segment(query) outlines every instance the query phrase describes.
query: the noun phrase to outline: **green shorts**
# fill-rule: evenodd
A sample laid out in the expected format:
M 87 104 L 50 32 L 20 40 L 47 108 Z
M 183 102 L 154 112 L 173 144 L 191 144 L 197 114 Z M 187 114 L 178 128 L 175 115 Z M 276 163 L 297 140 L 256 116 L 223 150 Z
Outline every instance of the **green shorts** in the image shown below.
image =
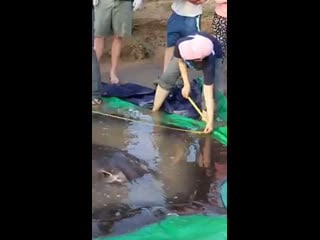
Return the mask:
M 131 36 L 132 32 L 132 18 L 133 14 L 132 5 L 132 1 L 106 0 L 99 0 L 99 3 L 95 7 L 95 25 L 94 23 L 95 31 L 95 36 L 102 36 L 104 37 L 114 35 L 122 37 Z

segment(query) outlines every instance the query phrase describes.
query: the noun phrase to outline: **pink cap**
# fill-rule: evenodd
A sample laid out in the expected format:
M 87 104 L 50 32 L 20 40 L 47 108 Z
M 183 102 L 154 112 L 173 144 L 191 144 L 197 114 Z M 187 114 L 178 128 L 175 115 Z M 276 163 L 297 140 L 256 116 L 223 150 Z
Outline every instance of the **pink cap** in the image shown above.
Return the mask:
M 208 56 L 212 53 L 214 54 L 213 45 L 212 41 L 206 37 L 197 34 L 193 36 L 192 35 L 192 39 L 181 42 L 178 47 L 181 57 L 186 60 L 202 59 Z

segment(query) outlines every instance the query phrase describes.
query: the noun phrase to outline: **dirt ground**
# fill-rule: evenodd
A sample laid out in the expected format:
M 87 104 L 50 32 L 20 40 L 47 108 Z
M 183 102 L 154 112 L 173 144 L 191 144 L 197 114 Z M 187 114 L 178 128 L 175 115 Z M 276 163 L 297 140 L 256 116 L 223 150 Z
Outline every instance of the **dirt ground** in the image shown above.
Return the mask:
M 161 74 L 165 48 L 166 34 L 166 26 L 167 20 L 171 13 L 172 0 L 144 0 L 143 8 L 138 11 L 134 12 L 133 27 L 133 32 L 132 37 L 125 38 L 123 42 L 118 70 L 118 74 L 121 82 L 136 82 L 151 87 L 153 80 Z M 214 0 L 209 0 L 203 7 L 203 12 L 201 20 L 201 30 L 212 34 L 211 26 L 214 8 Z M 110 65 L 111 41 L 109 37 L 106 41 L 104 54 L 101 60 L 100 69 L 101 67 L 102 77 L 103 81 L 108 81 L 108 72 Z M 222 77 L 226 87 L 226 79 L 227 73 L 226 64 L 225 62 Z
M 138 11 L 134 12 L 133 29 L 133 36 L 124 40 L 121 56 L 121 60 L 127 62 L 149 59 L 157 62 L 163 60 L 166 36 L 166 22 L 171 13 L 171 8 L 172 0 L 144 0 L 143 8 Z M 204 5 L 201 26 L 202 30 L 211 33 L 211 29 L 212 14 L 214 6 L 213 0 L 210 0 Z M 111 39 L 106 39 L 106 46 L 103 58 L 103 61 L 109 61 L 111 50 Z

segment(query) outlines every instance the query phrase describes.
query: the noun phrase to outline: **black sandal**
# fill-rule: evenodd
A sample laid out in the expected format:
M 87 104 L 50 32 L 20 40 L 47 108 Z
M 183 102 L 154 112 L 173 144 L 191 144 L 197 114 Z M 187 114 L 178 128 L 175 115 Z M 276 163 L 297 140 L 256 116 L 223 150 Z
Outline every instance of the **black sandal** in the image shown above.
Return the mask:
M 101 98 L 96 98 L 92 99 L 92 105 L 101 105 L 103 101 Z

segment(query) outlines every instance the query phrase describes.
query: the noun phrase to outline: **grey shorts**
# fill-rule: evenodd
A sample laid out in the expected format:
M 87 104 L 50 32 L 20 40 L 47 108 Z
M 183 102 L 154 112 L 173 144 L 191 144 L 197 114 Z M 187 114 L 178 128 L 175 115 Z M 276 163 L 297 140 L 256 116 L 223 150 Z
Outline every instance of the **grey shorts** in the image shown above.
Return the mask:
M 180 76 L 180 71 L 178 63 L 178 59 L 175 57 L 173 57 L 169 63 L 167 68 L 165 72 L 163 72 L 159 78 L 159 79 L 156 80 L 155 83 L 160 85 L 163 89 L 165 89 L 169 91 L 176 85 L 177 81 Z
M 115 35 L 120 37 L 131 36 L 132 32 L 132 20 L 133 14 L 132 5 L 132 1 L 107 0 L 99 0 L 99 3 L 95 7 L 95 36 L 99 36 L 103 37 Z
M 161 74 L 160 78 L 155 81 L 155 83 L 160 85 L 162 88 L 170 91 L 176 84 L 178 79 L 180 78 L 180 71 L 177 58 L 173 57 L 171 61 L 169 63 L 167 69 L 164 73 Z M 219 89 L 220 85 L 220 75 L 222 64 L 222 59 L 217 58 L 215 64 L 215 69 L 214 86 Z

